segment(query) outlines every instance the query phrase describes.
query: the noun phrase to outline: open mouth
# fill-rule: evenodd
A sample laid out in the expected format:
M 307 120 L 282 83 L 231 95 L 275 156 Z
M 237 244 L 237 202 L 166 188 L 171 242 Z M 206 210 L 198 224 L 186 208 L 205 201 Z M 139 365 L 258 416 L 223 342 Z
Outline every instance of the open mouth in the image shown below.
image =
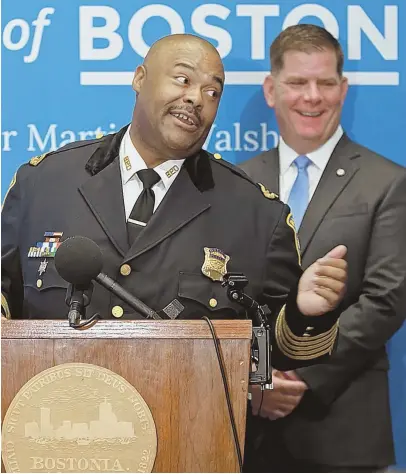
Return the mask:
M 303 116 L 304 117 L 316 118 L 321 116 L 323 112 L 307 112 L 297 111 L 299 115 Z
M 176 112 L 174 111 L 169 113 L 178 120 L 177 121 L 181 123 L 186 126 L 187 129 L 192 130 L 196 130 L 198 127 L 198 121 L 196 117 L 180 112 Z

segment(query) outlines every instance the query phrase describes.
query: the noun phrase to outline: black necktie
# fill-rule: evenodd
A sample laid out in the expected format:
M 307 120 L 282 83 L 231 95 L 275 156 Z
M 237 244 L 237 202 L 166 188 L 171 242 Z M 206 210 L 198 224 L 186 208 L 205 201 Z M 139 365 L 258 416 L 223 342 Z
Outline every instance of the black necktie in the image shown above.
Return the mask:
M 138 234 L 147 224 L 153 213 L 155 201 L 155 196 L 153 191 L 151 188 L 162 179 L 154 169 L 150 168 L 138 171 L 137 174 L 143 185 L 143 189 L 134 206 L 131 212 L 127 222 L 129 243 L 131 245 Z

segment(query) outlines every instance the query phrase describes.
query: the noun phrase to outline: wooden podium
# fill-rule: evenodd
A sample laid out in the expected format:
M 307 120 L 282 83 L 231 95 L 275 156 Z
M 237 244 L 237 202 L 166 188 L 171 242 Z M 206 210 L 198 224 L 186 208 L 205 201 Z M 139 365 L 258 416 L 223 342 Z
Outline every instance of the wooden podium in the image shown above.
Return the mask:
M 60 364 L 78 362 L 97 365 L 117 373 L 135 387 L 150 408 L 156 426 L 157 436 L 157 452 L 153 472 L 238 472 L 239 467 L 220 370 L 209 326 L 205 320 L 173 321 L 100 321 L 88 330 L 73 330 L 65 320 L 6 320 L 2 317 L 2 422 L 12 400 L 23 385 L 40 372 Z M 216 320 L 213 324 L 220 343 L 225 364 L 240 445 L 243 453 L 245 430 L 251 333 L 251 320 Z

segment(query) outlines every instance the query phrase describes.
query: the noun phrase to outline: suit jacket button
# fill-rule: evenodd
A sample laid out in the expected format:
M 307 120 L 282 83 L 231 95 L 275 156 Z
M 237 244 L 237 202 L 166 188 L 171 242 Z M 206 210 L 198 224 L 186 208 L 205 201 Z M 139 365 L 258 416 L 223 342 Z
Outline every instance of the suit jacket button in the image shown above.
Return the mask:
M 216 299 L 215 298 L 211 298 L 209 301 L 209 303 L 210 307 L 214 308 L 216 307 L 218 303 Z
M 121 275 L 126 276 L 130 275 L 130 274 L 132 270 L 129 264 L 124 264 L 120 267 L 120 271 Z
M 117 318 L 121 318 L 123 316 L 124 312 L 123 308 L 122 307 L 117 305 L 112 308 L 112 315 Z

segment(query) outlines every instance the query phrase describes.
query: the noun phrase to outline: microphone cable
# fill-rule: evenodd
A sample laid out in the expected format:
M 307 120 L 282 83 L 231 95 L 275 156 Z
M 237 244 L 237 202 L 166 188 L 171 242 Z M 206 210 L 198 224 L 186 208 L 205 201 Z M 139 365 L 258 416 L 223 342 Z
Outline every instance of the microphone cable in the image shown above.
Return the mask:
M 242 456 L 234 415 L 231 402 L 230 393 L 226 373 L 224 361 L 219 342 L 213 325 L 210 319 L 205 316 L 201 318 L 206 321 L 209 326 L 212 336 L 217 355 L 223 383 L 231 425 L 233 434 L 233 438 L 238 459 L 239 468 L 239 472 L 242 472 L 243 462 Z
M 258 412 L 258 416 L 260 416 L 260 415 L 262 408 L 264 397 L 264 389 L 262 385 L 261 387 L 261 399 Z

